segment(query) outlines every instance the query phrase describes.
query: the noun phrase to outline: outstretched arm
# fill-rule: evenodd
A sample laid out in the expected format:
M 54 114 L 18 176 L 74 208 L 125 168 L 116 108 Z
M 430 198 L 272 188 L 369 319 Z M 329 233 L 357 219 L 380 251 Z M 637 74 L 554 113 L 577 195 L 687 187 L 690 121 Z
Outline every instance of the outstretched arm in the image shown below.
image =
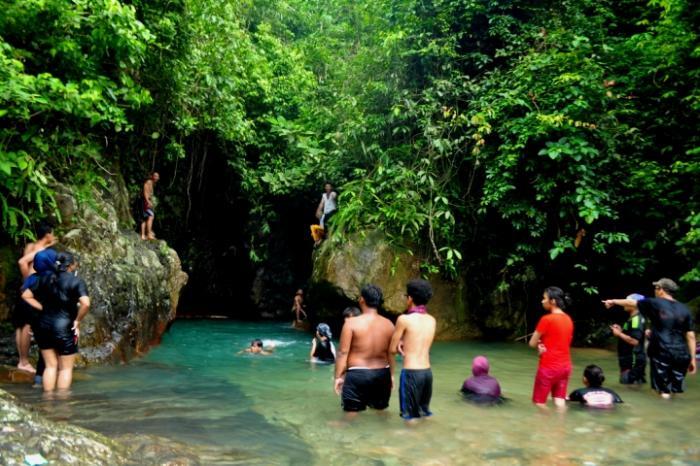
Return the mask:
M 634 308 L 634 309 L 638 309 L 637 301 L 632 299 L 608 299 L 602 301 L 606 308 L 610 309 L 615 306 L 623 306 L 621 307 L 630 306 Z

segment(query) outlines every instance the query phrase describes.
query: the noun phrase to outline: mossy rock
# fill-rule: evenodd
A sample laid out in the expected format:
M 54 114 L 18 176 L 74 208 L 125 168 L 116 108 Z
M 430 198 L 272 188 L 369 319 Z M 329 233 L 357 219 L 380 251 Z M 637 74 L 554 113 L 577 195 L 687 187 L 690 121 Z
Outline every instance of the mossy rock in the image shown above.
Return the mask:
M 384 235 L 378 231 L 369 231 L 354 235 L 344 242 L 328 240 L 315 252 L 310 292 L 318 306 L 320 317 L 336 318 L 343 308 L 330 308 L 322 302 L 338 303 L 344 301 L 348 303 L 357 301 L 362 286 L 371 283 L 380 287 L 384 295 L 384 310 L 397 316 L 406 310 L 405 287 L 409 280 L 421 277 L 421 258 L 410 253 L 407 248 L 398 247 L 389 243 Z M 467 304 L 465 281 L 461 278 L 453 281 L 445 279 L 437 274 L 425 277 L 433 285 L 434 295 L 428 307 L 430 311 L 438 319 L 437 338 L 442 339 L 458 339 L 479 336 L 479 331 L 472 321 Z

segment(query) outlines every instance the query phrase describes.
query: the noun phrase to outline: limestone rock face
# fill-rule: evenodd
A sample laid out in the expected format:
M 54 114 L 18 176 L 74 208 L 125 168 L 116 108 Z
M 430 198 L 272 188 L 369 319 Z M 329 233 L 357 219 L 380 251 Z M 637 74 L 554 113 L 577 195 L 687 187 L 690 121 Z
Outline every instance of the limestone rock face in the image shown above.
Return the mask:
M 59 188 L 58 200 L 64 222 L 57 249 L 64 249 L 78 255 L 79 265 L 78 274 L 86 281 L 91 301 L 91 310 L 81 325 L 80 351 L 83 362 L 126 360 L 147 350 L 150 345 L 159 342 L 161 335 L 175 316 L 181 289 L 189 279 L 182 269 L 178 254 L 163 241 L 142 241 L 136 231 L 122 229 L 123 225 L 134 225 L 128 211 L 128 197 L 122 181 L 113 183 L 108 194 L 95 193 L 91 201 L 78 203 L 69 189 Z
M 401 314 L 406 307 L 405 288 L 407 281 L 421 276 L 420 265 L 421 259 L 390 244 L 381 232 L 372 231 L 355 235 L 343 243 L 335 243 L 331 240 L 326 241 L 315 253 L 311 283 L 311 291 L 320 305 L 324 303 L 338 303 L 338 296 L 353 302 L 357 300 L 362 286 L 369 283 L 379 286 L 383 290 L 385 310 L 393 314 Z M 434 275 L 428 278 L 433 287 L 434 295 L 428 306 L 429 310 L 437 319 L 437 339 L 459 339 L 479 336 L 479 331 L 472 321 L 466 299 L 466 288 L 463 278 L 453 282 Z M 322 308 L 318 310 L 321 317 L 337 317 L 343 308 Z

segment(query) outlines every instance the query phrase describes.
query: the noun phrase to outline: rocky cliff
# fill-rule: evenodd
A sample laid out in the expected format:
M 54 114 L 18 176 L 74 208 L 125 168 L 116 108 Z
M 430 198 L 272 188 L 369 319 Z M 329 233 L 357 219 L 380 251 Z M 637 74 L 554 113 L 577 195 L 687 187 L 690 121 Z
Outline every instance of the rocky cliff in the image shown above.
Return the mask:
M 178 254 L 163 241 L 141 241 L 129 210 L 129 197 L 121 177 L 109 179 L 107 190 L 95 190 L 88 196 L 77 196 L 75 192 L 64 186 L 56 186 L 58 204 L 61 214 L 61 224 L 56 230 L 59 243 L 54 247 L 58 250 L 67 250 L 77 255 L 79 266 L 78 273 L 87 283 L 92 304 L 90 312 L 81 326 L 80 352 L 82 363 L 104 362 L 126 360 L 147 350 L 149 346 L 159 341 L 161 335 L 175 316 L 181 289 L 187 283 L 187 275 L 182 271 Z M 5 290 L 7 296 L 13 292 Z
M 384 292 L 384 309 L 392 314 L 401 314 L 405 309 L 405 287 L 408 280 L 421 277 L 420 258 L 390 244 L 381 232 L 374 231 L 356 235 L 343 242 L 335 242 L 331 239 L 326 241 L 314 254 L 313 269 L 310 290 L 320 318 L 337 316 L 343 309 L 336 307 L 340 297 L 348 301 L 356 301 L 361 287 L 365 284 L 372 283 L 378 285 Z M 464 280 L 449 281 L 437 275 L 427 277 L 433 287 L 434 295 L 428 306 L 429 310 L 437 319 L 437 338 L 445 340 L 476 337 L 481 334 L 470 314 L 466 298 L 466 286 Z M 336 304 L 329 306 L 323 303 Z

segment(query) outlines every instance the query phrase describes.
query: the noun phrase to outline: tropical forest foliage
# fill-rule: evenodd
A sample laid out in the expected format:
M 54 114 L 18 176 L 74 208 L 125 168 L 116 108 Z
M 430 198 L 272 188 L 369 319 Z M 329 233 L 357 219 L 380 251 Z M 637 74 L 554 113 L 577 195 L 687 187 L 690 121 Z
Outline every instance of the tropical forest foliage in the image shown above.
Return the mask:
M 700 132 L 700 11 L 691 0 L 131 0 L 0 0 L 0 197 L 3 226 L 12 240 L 31 235 L 31 221 L 55 210 L 52 184 L 65 181 L 87 192 L 110 172 L 121 171 L 137 191 L 142 175 L 153 168 L 171 173 L 168 215 L 187 223 L 193 214 L 191 196 L 202 184 L 203 167 L 212 153 L 225 158 L 231 183 L 246 203 L 247 252 L 253 262 L 267 260 L 266 242 L 283 198 L 316 196 L 324 180 L 332 180 L 341 192 L 334 239 L 369 228 L 381 228 L 396 243 L 425 258 L 425 271 L 482 277 L 479 287 L 483 294 L 526 287 L 548 276 L 593 296 L 609 277 L 681 277 L 687 284 L 700 283 Z

